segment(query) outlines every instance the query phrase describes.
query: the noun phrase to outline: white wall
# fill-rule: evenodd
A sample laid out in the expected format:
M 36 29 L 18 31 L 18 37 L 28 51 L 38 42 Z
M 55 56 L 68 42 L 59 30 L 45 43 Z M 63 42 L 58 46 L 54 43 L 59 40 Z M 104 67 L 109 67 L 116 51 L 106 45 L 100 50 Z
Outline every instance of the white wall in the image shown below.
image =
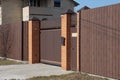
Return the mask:
M 24 7 L 23 10 L 23 21 L 28 21 L 29 19 L 29 7 Z

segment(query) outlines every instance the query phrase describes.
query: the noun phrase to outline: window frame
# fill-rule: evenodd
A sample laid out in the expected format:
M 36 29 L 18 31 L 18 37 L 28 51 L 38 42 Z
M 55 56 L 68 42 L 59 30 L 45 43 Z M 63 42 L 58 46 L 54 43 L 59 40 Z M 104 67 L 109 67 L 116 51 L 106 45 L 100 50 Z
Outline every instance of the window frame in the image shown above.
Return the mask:
M 28 6 L 35 7 L 48 7 L 48 4 L 47 0 L 44 1 L 46 2 L 42 1 L 40 3 L 40 0 L 29 0 L 30 5 Z M 45 3 L 44 4 L 44 5 L 41 4 Z

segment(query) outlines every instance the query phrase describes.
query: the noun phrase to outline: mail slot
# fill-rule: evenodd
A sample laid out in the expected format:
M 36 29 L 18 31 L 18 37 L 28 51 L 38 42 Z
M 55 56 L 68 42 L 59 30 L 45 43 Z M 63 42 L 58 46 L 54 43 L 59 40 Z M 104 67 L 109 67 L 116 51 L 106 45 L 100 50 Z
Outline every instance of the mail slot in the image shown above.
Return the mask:
M 64 46 L 65 46 L 65 38 L 63 37 L 61 37 L 61 45 Z

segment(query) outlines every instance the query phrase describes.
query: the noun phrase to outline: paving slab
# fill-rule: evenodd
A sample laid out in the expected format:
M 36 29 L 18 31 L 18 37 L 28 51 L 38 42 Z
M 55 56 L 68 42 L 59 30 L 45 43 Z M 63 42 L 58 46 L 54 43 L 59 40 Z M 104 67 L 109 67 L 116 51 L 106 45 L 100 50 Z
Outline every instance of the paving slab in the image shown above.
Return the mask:
M 5 79 L 9 80 L 11 79 L 26 80 L 24 79 L 40 76 L 45 76 L 58 75 L 67 74 L 73 72 L 71 71 L 65 71 L 60 68 L 62 67 L 50 65 L 44 64 L 39 63 L 41 64 L 24 64 L 20 65 L 22 64 L 18 65 L 12 65 L 4 66 L 0 66 L 0 80 L 5 80 Z

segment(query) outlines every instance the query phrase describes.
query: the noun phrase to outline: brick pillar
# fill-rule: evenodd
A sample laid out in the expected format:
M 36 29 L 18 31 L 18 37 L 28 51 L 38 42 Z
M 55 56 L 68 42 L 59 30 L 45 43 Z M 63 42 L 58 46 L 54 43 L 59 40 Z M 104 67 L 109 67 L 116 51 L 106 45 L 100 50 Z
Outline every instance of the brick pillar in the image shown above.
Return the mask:
M 39 34 L 40 26 L 40 21 L 38 19 L 34 18 L 32 18 L 28 23 L 28 54 L 29 64 L 38 63 L 40 62 L 40 55 L 39 51 L 40 47 L 40 40 L 39 42 L 40 36 L 40 32 Z
M 80 63 L 81 65 L 80 60 L 80 54 L 81 48 L 80 43 L 81 45 L 80 41 L 81 43 L 81 34 L 80 36 L 81 28 L 81 12 L 80 10 L 77 14 L 77 35 L 78 33 L 77 38 L 77 71 L 80 71 L 81 66 Z
M 73 14 L 73 11 L 69 10 L 68 9 L 67 13 L 66 13 L 62 15 L 61 16 L 61 27 L 62 25 L 61 32 L 62 41 L 61 52 L 61 65 L 63 70 L 70 70 L 70 69 L 71 65 L 70 67 L 71 63 L 70 61 L 71 59 L 71 27 L 70 29 L 71 25 L 71 14 Z

